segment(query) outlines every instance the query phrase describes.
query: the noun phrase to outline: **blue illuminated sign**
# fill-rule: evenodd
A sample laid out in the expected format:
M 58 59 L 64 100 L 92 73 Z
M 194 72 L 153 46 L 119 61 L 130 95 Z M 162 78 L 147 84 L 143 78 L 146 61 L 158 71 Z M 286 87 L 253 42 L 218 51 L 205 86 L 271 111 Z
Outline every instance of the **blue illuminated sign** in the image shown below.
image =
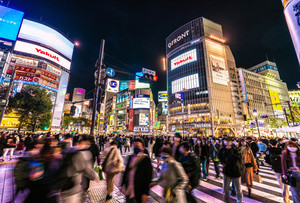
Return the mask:
M 120 81 L 120 91 L 127 89 L 128 89 L 129 85 L 129 81 L 127 80 L 123 80 L 125 81 Z
M 111 86 L 109 87 L 116 88 L 117 86 L 117 82 L 115 81 L 110 81 L 109 85 Z
M 268 64 L 266 65 L 265 65 L 254 70 L 252 72 L 258 73 L 268 69 L 276 71 L 278 71 L 278 68 L 274 66 L 272 66 Z
M 23 12 L 12 9 L 2 6 L 0 6 L 0 38 L 15 41 L 21 25 L 24 13 Z

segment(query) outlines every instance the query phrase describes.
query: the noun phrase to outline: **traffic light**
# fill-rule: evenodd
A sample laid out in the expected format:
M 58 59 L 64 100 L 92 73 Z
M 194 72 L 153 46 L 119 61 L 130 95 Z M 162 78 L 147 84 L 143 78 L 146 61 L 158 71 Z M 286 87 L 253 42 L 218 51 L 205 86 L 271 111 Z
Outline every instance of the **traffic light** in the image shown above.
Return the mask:
M 158 77 L 155 75 L 153 75 L 146 73 L 141 77 L 139 78 L 139 82 L 146 83 L 153 83 L 157 81 Z
M 92 125 L 92 122 L 89 122 L 89 125 Z
M 78 108 L 76 106 L 72 105 L 70 111 L 70 115 L 73 116 L 74 116 L 76 112 L 76 108 Z

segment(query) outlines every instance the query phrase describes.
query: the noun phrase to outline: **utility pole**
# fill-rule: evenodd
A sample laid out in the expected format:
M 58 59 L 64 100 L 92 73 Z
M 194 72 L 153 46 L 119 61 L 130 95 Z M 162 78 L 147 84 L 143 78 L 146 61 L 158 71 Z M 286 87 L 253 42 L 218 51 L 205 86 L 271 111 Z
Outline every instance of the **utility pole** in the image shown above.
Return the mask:
M 293 126 L 295 126 L 295 122 L 293 113 L 290 103 L 290 101 L 287 101 L 290 112 L 290 113 L 292 120 Z
M 101 69 L 103 61 L 103 57 L 104 51 L 105 40 L 103 38 L 101 41 L 99 55 L 96 65 L 98 72 L 97 77 L 96 86 L 94 94 L 93 105 L 93 110 L 92 123 L 90 131 L 90 135 L 94 136 L 94 132 L 96 119 L 97 106 L 99 94 L 99 91 L 101 83 Z
M 10 94 L 12 90 L 13 85 L 13 81 L 15 77 L 16 73 L 15 68 L 11 77 L 10 83 L 7 91 L 5 95 L 5 104 L 3 108 L 2 109 L 0 116 L 0 125 L 1 125 L 6 109 L 8 105 Z

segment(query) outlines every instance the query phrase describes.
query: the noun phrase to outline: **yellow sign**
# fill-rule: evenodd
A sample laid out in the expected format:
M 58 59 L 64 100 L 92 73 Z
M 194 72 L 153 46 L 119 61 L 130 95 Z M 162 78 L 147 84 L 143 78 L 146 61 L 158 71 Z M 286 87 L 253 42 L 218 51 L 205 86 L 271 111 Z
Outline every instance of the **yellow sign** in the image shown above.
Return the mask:
M 273 109 L 274 110 L 282 111 L 282 107 L 280 101 L 278 92 L 273 91 L 269 90 L 270 94 L 271 101 Z
M 282 2 L 284 9 L 286 5 L 290 0 L 283 0 Z

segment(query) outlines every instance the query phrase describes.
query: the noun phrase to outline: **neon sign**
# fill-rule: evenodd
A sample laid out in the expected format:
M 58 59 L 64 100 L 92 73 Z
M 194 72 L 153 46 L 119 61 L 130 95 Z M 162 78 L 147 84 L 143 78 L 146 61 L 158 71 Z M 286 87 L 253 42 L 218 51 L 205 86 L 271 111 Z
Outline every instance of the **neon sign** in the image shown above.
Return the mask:
M 168 44 L 168 48 L 170 48 L 178 42 L 184 38 L 186 38 L 189 34 L 189 30 L 186 31 L 173 40 Z

